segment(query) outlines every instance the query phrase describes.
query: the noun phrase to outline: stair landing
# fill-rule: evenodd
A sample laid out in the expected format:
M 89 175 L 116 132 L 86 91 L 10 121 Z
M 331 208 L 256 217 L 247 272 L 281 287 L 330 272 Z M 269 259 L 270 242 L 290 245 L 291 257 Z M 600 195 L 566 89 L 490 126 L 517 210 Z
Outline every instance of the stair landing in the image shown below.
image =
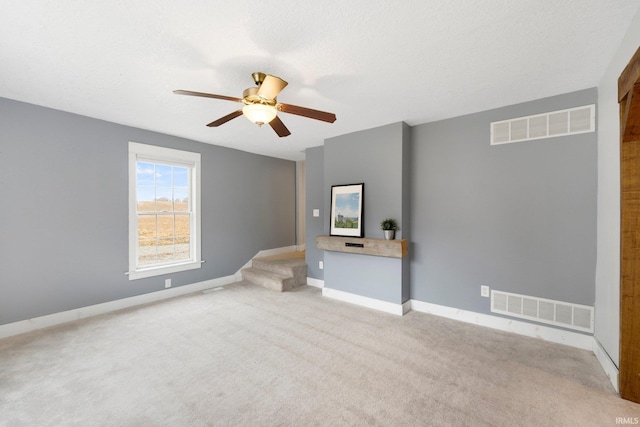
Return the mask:
M 269 256 L 253 258 L 251 267 L 242 270 L 242 276 L 244 280 L 256 285 L 280 292 L 285 291 L 306 284 L 307 268 L 304 251 L 299 251 Z

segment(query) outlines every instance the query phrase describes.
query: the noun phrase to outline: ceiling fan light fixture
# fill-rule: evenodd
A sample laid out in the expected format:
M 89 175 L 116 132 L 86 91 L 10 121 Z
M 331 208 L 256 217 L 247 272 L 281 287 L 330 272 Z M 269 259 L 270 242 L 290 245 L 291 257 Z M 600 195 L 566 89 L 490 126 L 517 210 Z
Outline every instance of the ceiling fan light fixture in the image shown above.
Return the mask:
M 259 126 L 261 126 L 270 122 L 276 117 L 277 113 L 275 106 L 263 104 L 255 103 L 257 104 L 248 104 L 243 107 L 242 110 L 243 113 L 246 118 Z

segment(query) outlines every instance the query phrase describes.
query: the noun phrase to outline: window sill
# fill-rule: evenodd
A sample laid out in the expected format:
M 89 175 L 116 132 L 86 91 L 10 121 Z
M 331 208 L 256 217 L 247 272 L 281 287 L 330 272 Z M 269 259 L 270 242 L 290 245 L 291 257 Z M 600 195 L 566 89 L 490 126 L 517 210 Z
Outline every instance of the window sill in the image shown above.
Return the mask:
M 173 273 L 201 268 L 202 261 L 192 261 L 184 263 L 169 265 L 168 266 L 152 267 L 129 272 L 128 275 L 129 280 L 133 280 L 151 277 Z

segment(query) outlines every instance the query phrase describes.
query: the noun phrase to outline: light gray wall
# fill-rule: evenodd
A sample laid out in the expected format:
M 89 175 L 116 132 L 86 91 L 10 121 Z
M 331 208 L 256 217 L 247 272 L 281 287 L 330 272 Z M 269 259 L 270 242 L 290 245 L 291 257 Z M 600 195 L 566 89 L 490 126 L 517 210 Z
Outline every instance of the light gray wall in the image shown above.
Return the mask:
M 233 274 L 259 250 L 295 245 L 295 163 L 201 143 L 0 98 L 0 187 L 2 191 L 0 232 L 0 324 L 7 323 L 164 289 L 164 279 L 170 277 L 174 287 Z M 129 281 L 123 273 L 128 270 L 128 141 L 199 152 L 202 156 L 202 257 L 206 262 L 201 269 L 152 278 Z
M 413 254 L 411 260 L 411 299 L 483 313 L 490 313 L 490 300 L 480 296 L 480 285 L 485 284 L 499 290 L 588 305 L 594 305 L 596 249 L 596 204 L 597 172 L 596 133 L 493 146 L 489 144 L 490 122 L 596 103 L 596 88 L 573 93 L 412 127 L 411 176 L 411 234 Z
M 324 175 L 324 146 L 309 148 L 305 152 L 305 175 L 306 193 L 305 199 L 306 207 L 306 231 L 307 241 L 305 246 L 306 250 L 307 273 L 308 277 L 320 280 L 324 280 L 324 270 L 319 270 L 319 261 L 324 261 L 324 251 L 316 249 L 316 236 L 324 234 L 325 225 L 328 221 L 328 209 L 325 204 Z M 320 217 L 313 217 L 313 209 L 319 209 Z
M 402 217 L 403 139 L 404 123 L 400 122 L 384 126 L 327 139 L 324 148 L 324 164 L 325 206 L 330 209 L 330 193 L 332 185 L 353 184 L 364 182 L 364 237 L 375 238 L 382 238 L 383 234 L 379 224 L 384 218 L 391 217 L 397 219 L 401 228 L 395 238 L 402 238 L 404 229 L 408 224 L 399 223 Z M 327 215 L 324 232 L 329 235 L 329 216 Z
M 598 233 L 597 237 L 598 243 L 596 282 L 595 335 L 615 364 L 619 365 L 620 317 L 620 147 L 620 124 L 618 98 L 618 78 L 640 45 L 640 9 L 633 19 L 628 31 L 614 55 L 598 87 Z
M 402 222 L 409 214 L 402 209 L 408 204 L 403 199 L 406 174 L 403 162 L 407 157 L 408 141 L 405 135 L 408 131 L 408 125 L 401 122 L 332 138 L 325 141 L 324 152 L 324 179 L 325 209 L 329 211 L 331 202 L 330 192 L 333 185 L 364 183 L 364 237 L 373 238 L 383 238 L 380 222 L 389 216 L 398 220 L 401 229 L 395 238 L 401 239 L 410 228 L 410 224 Z M 325 286 L 347 292 L 398 304 L 404 302 L 403 297 L 408 295 L 408 277 L 403 277 L 403 265 L 407 260 L 385 258 L 372 256 L 325 252 Z M 324 234 L 329 234 L 329 212 L 325 217 Z M 359 274 L 361 280 L 356 280 Z
M 402 268 L 403 264 L 400 259 L 338 252 L 325 251 L 325 287 L 396 304 L 402 304 Z

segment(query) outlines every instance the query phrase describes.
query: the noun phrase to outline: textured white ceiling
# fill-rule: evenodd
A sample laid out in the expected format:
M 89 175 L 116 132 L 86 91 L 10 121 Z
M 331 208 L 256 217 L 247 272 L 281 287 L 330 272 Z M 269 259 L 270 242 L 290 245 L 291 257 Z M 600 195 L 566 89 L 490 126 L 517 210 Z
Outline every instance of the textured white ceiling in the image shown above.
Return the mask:
M 3 0 L 0 9 L 0 96 L 222 146 L 294 160 L 302 159 L 306 148 L 323 144 L 326 138 L 400 121 L 414 125 L 596 86 L 640 5 L 636 0 L 412 0 L 394 2 L 381 0 L 256 1 L 166 0 Z M 216 129 L 204 125 L 238 108 L 240 104 L 219 100 L 174 95 L 171 90 L 184 89 L 241 97 L 243 89 L 254 85 L 250 74 L 256 70 L 276 75 L 290 82 L 278 97 L 278 101 L 336 113 L 337 121 L 331 124 L 282 113 L 281 118 L 293 135 L 279 139 L 269 126 L 260 128 L 240 117 Z

